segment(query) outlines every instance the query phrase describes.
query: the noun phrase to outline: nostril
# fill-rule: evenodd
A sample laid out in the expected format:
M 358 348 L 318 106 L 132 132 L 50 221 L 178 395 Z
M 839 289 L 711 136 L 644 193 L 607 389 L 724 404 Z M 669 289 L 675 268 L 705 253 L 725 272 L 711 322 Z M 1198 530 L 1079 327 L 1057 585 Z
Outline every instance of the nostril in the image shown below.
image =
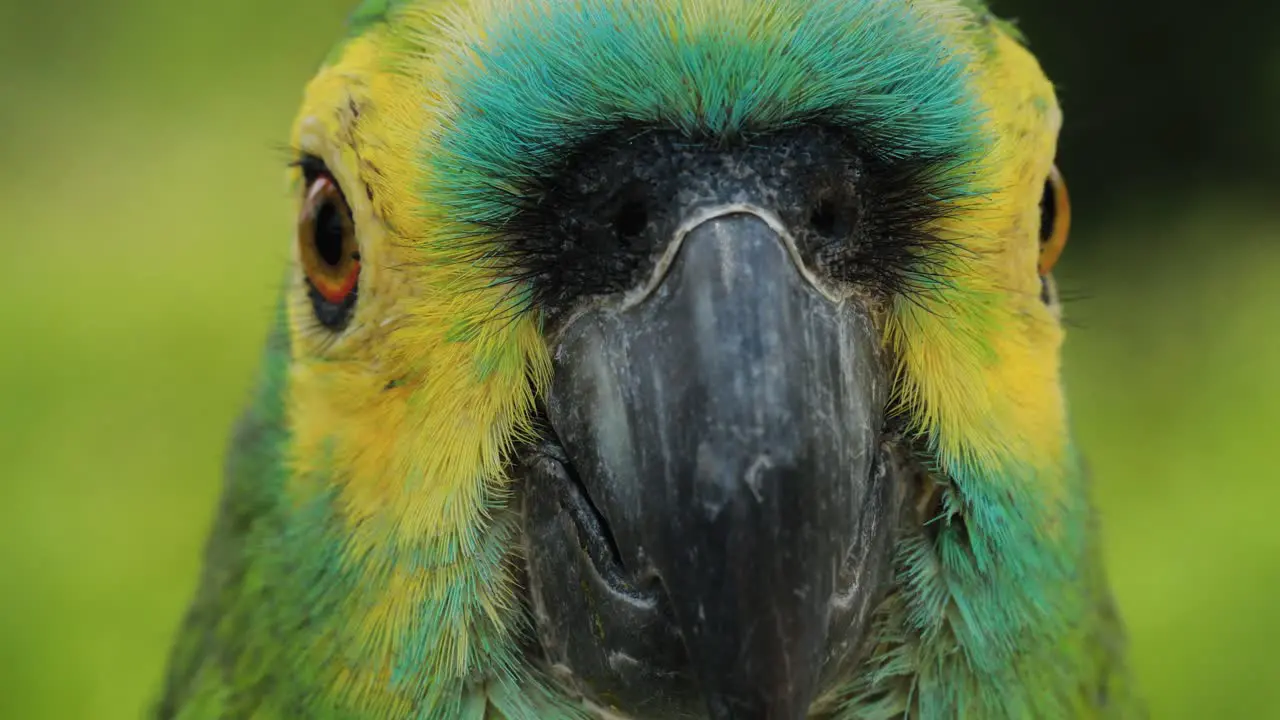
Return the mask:
M 644 231 L 649 223 L 648 209 L 641 200 L 632 200 L 623 204 L 614 217 L 613 223 L 615 230 L 620 238 L 628 240 L 638 238 Z
M 839 212 L 833 200 L 829 198 L 822 198 L 812 209 L 809 220 L 810 226 L 817 232 L 824 235 L 831 235 L 835 233 L 839 219 Z

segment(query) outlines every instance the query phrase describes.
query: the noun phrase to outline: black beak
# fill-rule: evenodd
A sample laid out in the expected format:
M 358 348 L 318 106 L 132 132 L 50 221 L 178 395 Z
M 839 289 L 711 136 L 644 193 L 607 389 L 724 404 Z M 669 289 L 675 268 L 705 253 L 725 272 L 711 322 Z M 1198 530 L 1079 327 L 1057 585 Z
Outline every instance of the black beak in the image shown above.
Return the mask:
M 836 655 L 860 643 L 889 558 L 893 523 L 887 519 L 887 484 L 876 470 L 887 384 L 874 326 L 860 301 L 825 293 L 806 271 L 781 221 L 762 211 L 734 205 L 685 223 L 651 281 L 618 303 L 587 308 L 566 325 L 555 343 L 555 376 L 547 413 L 566 455 L 541 470 L 577 482 L 562 492 L 560 504 L 530 498 L 530 566 L 545 649 L 555 662 L 576 672 L 585 693 L 644 716 L 804 719 Z M 574 520 L 579 546 L 562 539 L 566 516 Z M 680 677 L 691 682 L 690 705 L 682 705 Z M 560 554 L 577 550 L 577 569 Z M 581 561 L 584 545 L 594 560 Z

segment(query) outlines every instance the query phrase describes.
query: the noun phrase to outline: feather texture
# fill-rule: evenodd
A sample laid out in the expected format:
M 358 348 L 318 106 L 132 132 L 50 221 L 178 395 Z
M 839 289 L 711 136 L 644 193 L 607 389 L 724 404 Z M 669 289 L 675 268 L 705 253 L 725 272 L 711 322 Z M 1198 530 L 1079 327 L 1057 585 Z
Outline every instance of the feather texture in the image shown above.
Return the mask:
M 517 538 L 504 463 L 515 444 L 534 435 L 533 407 L 550 380 L 550 364 L 534 302 L 490 260 L 517 197 L 564 153 L 591 136 L 633 123 L 663 126 L 699 137 L 728 138 L 820 120 L 855 130 L 881 159 L 935 160 L 950 189 L 927 232 L 956 249 L 928 272 L 919 293 L 901 294 L 884 312 L 884 343 L 896 359 L 895 405 L 938 489 L 938 514 L 901 540 L 893 591 L 877 615 L 877 649 L 858 672 L 830 690 L 818 705 L 835 718 L 1121 717 L 1134 711 L 1081 464 L 1070 439 L 1059 373 L 1060 323 L 1039 298 L 1038 205 L 1061 119 L 1053 91 L 1033 57 L 978 2 L 853 0 L 561 0 L 366 0 L 353 15 L 351 30 L 310 85 L 293 136 L 299 150 L 323 160 L 343 187 L 360 231 L 362 291 L 350 326 L 336 337 L 311 323 L 301 274 L 291 276 L 260 389 L 233 446 L 224 504 L 210 544 L 202 589 L 175 649 L 162 717 L 461 718 L 585 718 L 586 708 L 525 661 L 520 646 L 529 622 L 519 598 Z

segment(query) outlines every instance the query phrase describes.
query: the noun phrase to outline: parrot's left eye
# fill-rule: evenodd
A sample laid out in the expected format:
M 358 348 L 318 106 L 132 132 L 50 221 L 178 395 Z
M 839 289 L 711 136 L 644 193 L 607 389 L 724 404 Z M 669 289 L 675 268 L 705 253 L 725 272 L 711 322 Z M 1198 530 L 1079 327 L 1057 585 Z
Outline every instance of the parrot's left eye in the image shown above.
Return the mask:
M 1047 180 L 1041 202 L 1041 213 L 1039 271 L 1041 276 L 1048 275 L 1063 252 L 1068 238 L 1070 223 L 1070 203 L 1066 184 L 1061 173 L 1054 165 Z
M 326 328 L 336 331 L 343 329 L 349 320 L 356 301 L 360 268 L 360 255 L 351 211 L 337 183 L 330 174 L 322 169 L 313 172 L 305 166 L 307 187 L 298 220 L 297 237 L 299 258 L 306 277 L 308 295 L 318 321 Z

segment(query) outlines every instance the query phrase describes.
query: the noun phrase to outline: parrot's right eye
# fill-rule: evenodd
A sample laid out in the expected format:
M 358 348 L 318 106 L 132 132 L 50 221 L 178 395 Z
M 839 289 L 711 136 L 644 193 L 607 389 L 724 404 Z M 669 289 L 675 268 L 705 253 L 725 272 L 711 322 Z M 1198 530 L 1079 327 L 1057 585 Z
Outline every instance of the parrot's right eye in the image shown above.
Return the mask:
M 1054 164 L 1047 179 L 1040 207 L 1041 213 L 1040 239 L 1041 245 L 1039 264 L 1039 272 L 1042 277 L 1048 275 L 1061 255 L 1067 242 L 1070 226 L 1070 205 L 1066 183 L 1059 169 Z
M 360 268 L 360 255 L 351 211 L 335 179 L 322 167 L 315 169 L 304 165 L 307 187 L 299 217 L 297 231 L 298 253 L 306 279 L 307 293 L 319 323 L 329 330 L 340 331 L 347 325 L 356 301 Z

